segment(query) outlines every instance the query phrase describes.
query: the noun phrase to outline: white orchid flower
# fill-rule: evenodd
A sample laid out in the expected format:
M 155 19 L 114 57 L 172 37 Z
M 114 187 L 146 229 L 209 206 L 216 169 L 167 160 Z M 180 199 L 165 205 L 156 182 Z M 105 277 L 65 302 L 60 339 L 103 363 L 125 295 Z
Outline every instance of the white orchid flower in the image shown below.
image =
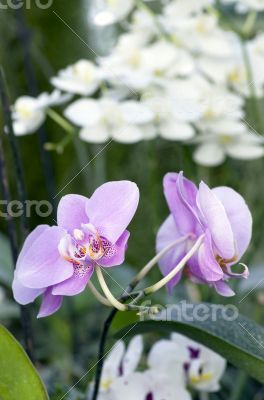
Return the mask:
M 91 11 L 91 18 L 93 23 L 98 26 L 105 26 L 113 24 L 123 20 L 132 10 L 134 6 L 134 0 L 93 0 L 91 6 L 92 10 Z
M 187 347 L 183 346 L 175 341 L 167 339 L 161 339 L 154 344 L 151 349 L 149 353 L 147 361 L 149 368 L 154 370 L 159 367 L 162 369 L 167 367 L 167 365 L 174 365 L 171 372 L 174 373 L 174 367 L 177 372 L 175 377 L 181 382 L 185 382 L 184 370 L 182 367 L 185 363 L 189 361 L 189 352 Z M 178 372 L 178 366 L 180 366 L 180 372 Z
M 166 369 L 160 368 L 157 364 L 154 369 L 147 370 L 144 374 L 149 386 L 148 393 L 144 400 L 173 400 L 177 399 L 184 400 L 192 400 L 191 394 L 187 391 L 185 381 L 182 374 L 183 370 L 181 365 L 167 364 Z M 138 398 L 134 396 L 133 400 Z
M 231 59 L 229 58 L 220 60 L 215 58 L 201 57 L 198 62 L 198 68 L 211 80 L 218 85 L 222 85 L 226 87 L 230 87 L 244 96 L 250 96 L 248 80 L 248 75 L 245 64 L 243 60 L 235 57 Z M 263 91 L 261 86 L 256 90 L 259 94 Z
M 188 349 L 184 346 L 179 345 L 171 340 L 167 340 L 163 339 L 156 342 L 152 347 L 147 358 L 147 362 L 149 369 L 146 373 L 149 377 L 149 379 L 152 383 L 152 388 L 150 400 L 162 399 L 171 400 L 178 398 L 182 400 L 191 400 L 191 397 L 189 393 L 186 389 L 186 380 L 185 371 L 183 366 L 189 361 L 189 354 Z
M 71 96 L 67 94 L 62 94 L 60 91 L 56 90 L 50 94 L 46 93 L 42 93 L 39 97 L 36 98 L 28 96 L 23 96 L 17 99 L 15 103 L 12 108 L 12 113 L 13 125 L 14 133 L 19 136 L 33 133 L 37 131 L 44 122 L 46 118 L 46 112 L 47 108 L 54 106 L 63 104 L 71 99 Z
M 166 26 L 168 31 L 175 43 L 175 44 L 188 50 L 196 55 L 206 55 L 212 57 L 228 57 L 232 56 L 232 42 L 230 39 L 230 33 L 225 31 L 219 27 L 218 19 L 216 14 L 199 12 L 198 14 L 181 12 L 184 16 L 180 17 L 181 13 L 175 16 L 175 11 L 170 13 L 165 11 L 165 17 L 163 21 L 163 25 Z M 180 8 L 181 2 L 177 2 L 179 6 L 175 9 Z
M 185 387 L 185 380 L 184 371 L 181 364 L 175 365 L 171 365 L 171 369 L 168 371 L 162 366 L 163 358 L 160 351 L 157 359 L 152 359 L 149 364 L 149 368 L 142 372 L 136 372 L 142 353 L 143 345 L 141 336 L 136 336 L 131 341 L 126 352 L 123 341 L 118 342 L 107 357 L 103 369 L 101 383 L 98 400 L 165 400 L 174 400 L 179 397 L 182 400 L 191 400 L 191 397 Z M 186 359 L 188 355 L 188 351 L 186 349 Z
M 161 40 L 147 47 L 143 51 L 141 68 L 151 74 L 155 76 L 161 77 L 165 76 L 173 77 L 189 75 L 194 69 L 194 62 L 192 56 L 182 49 L 178 49 L 174 44 L 168 42 L 168 41 Z
M 146 139 L 153 138 L 155 133 L 151 126 L 154 116 L 153 112 L 144 105 L 139 102 L 130 100 L 120 103 L 111 99 L 105 98 L 99 100 L 85 99 L 78 100 L 65 109 L 65 116 L 73 123 L 81 128 L 80 133 L 80 138 L 91 143 L 103 143 L 112 138 L 116 141 L 122 143 L 134 143 Z
M 250 61 L 251 73 L 252 74 L 251 81 L 249 84 L 253 89 L 256 94 L 260 97 L 263 97 L 264 77 L 263 65 L 264 51 L 264 34 L 262 33 L 251 40 L 247 42 L 246 49 L 247 47 L 248 57 Z
M 192 125 L 192 124 L 200 119 L 201 115 L 201 110 L 196 102 L 192 98 L 188 96 L 188 92 L 182 93 L 180 90 L 184 88 L 184 84 L 181 88 L 176 82 L 172 82 L 171 85 L 165 86 L 164 88 L 148 90 L 142 95 L 143 102 L 148 108 L 152 110 L 155 116 L 155 127 L 157 134 L 167 140 L 172 140 L 185 141 L 191 139 L 195 136 L 195 130 Z
M 236 7 L 236 11 L 240 13 L 245 13 L 249 11 L 250 9 L 253 10 L 260 12 L 264 10 L 264 4 L 262 0 L 222 0 L 223 3 L 234 4 Z
M 153 38 L 159 36 L 160 32 L 155 20 L 152 15 L 146 11 L 142 9 L 136 9 L 133 14 L 132 17 L 132 22 L 130 27 L 132 32 L 139 34 L 144 38 L 145 42 L 150 42 Z
M 264 10 L 264 5 L 262 0 L 240 0 L 240 4 L 241 2 L 244 6 L 257 11 L 260 12 Z
M 204 135 L 197 136 L 197 141 L 199 144 L 195 151 L 193 156 L 196 163 L 209 167 L 217 166 L 223 163 L 228 155 L 232 158 L 246 161 L 264 157 L 264 141 L 262 137 L 254 132 L 249 131 L 248 127 L 238 120 L 226 119 L 220 119 L 210 123 L 203 123 L 199 126 Z
M 171 339 L 169 340 L 160 340 L 153 346 L 149 354 L 148 360 L 148 364 L 153 371 L 157 371 L 157 377 L 159 370 L 166 372 L 168 379 L 175 382 L 175 387 L 183 387 L 187 383 L 197 390 L 206 392 L 210 392 L 219 390 L 219 382 L 226 368 L 226 361 L 220 356 L 206 347 L 191 340 L 179 334 L 172 334 Z
M 173 0 L 175 1 L 170 1 L 164 8 L 163 12 L 166 19 L 170 19 L 175 21 L 177 20 L 181 20 L 184 18 L 189 17 L 196 13 L 199 13 L 204 9 L 211 5 L 214 2 L 211 0 L 201 0 L 197 1 L 189 0 L 185 0 L 184 2 L 177 0 Z
M 140 392 L 139 388 L 141 388 L 141 393 L 146 381 L 141 375 L 142 374 L 136 372 L 143 350 L 143 342 L 142 337 L 138 335 L 133 338 L 130 342 L 126 351 L 125 346 L 124 341 L 118 341 L 105 359 L 101 379 L 98 400 L 115 400 L 122 399 L 121 395 L 124 390 L 127 390 L 126 399 L 133 399 L 132 394 L 137 393 L 139 397 L 134 398 L 145 400 L 144 396 L 140 397 Z M 94 384 L 91 384 L 90 391 L 92 390 Z
M 183 76 L 190 75 L 193 71 L 195 67 L 194 61 L 191 55 L 187 53 L 184 49 L 178 49 L 175 45 L 164 40 L 157 41 L 150 45 L 145 45 L 141 34 L 135 34 L 124 35 L 111 55 L 103 59 L 101 64 L 107 78 L 115 85 L 126 85 L 133 90 L 144 90 L 151 84 L 158 84 L 164 78 L 173 78 L 179 76 Z
M 142 70 L 143 55 L 143 51 L 145 43 L 145 36 L 140 33 L 129 33 L 121 36 L 116 46 L 109 56 L 102 58 L 100 61 L 101 68 L 105 78 L 114 86 L 126 86 L 132 92 L 135 90 L 139 90 L 143 89 L 149 85 L 151 81 L 151 77 L 148 71 Z
M 202 110 L 202 120 L 207 121 L 212 121 L 228 117 L 235 119 L 244 118 L 245 112 L 243 109 L 244 104 L 244 100 L 241 96 L 230 91 L 224 87 L 220 85 L 211 85 L 206 88 L 200 92 L 200 103 Z
M 51 83 L 58 89 L 69 93 L 78 94 L 86 96 L 93 94 L 97 89 L 99 85 L 101 80 L 101 76 L 99 68 L 91 62 L 87 60 L 81 60 L 57 73 L 59 74 L 51 79 Z
M 202 345 L 191 340 L 180 334 L 172 334 L 171 340 L 179 346 L 185 347 L 189 353 L 189 362 L 184 366 L 187 376 L 188 383 L 197 390 L 205 392 L 214 392 L 220 389 L 219 383 L 226 369 L 226 360 L 215 352 Z

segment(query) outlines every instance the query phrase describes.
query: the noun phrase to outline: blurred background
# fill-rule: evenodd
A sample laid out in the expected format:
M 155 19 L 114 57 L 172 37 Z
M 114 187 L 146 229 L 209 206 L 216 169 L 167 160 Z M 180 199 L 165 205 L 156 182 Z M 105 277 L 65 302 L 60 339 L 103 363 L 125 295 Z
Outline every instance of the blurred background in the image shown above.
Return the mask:
M 124 287 L 135 271 L 144 265 L 155 253 L 155 235 L 160 225 L 169 213 L 163 196 L 162 179 L 166 172 L 183 170 L 186 176 L 197 183 L 201 180 L 206 181 L 211 187 L 225 185 L 231 186 L 243 195 L 253 213 L 254 221 L 254 234 L 251 246 L 244 260 L 254 272 L 247 284 L 236 284 L 237 297 L 231 300 L 242 312 L 259 322 L 263 322 L 264 289 L 263 272 L 263 250 L 264 242 L 263 231 L 264 209 L 263 199 L 264 189 L 263 181 L 264 159 L 245 162 L 229 159 L 220 167 L 210 168 L 197 165 L 192 159 L 192 148 L 178 142 L 170 142 L 160 138 L 128 145 L 113 142 L 74 179 L 66 185 L 80 171 L 80 157 L 84 165 L 103 149 L 104 145 L 90 144 L 80 140 L 77 147 L 72 142 L 62 154 L 49 153 L 55 176 L 55 192 L 60 194 L 54 199 L 56 204 L 63 194 L 76 193 L 90 196 L 94 189 L 105 181 L 124 179 L 135 181 L 141 190 L 140 206 L 130 229 L 132 233 L 126 260 L 127 267 L 114 270 L 113 277 Z M 78 0 L 72 1 L 54 0 L 52 6 L 44 11 L 33 4 L 28 8 L 0 10 L 0 64 L 4 68 L 11 104 L 21 95 L 32 95 L 51 90 L 49 80 L 59 70 L 83 58 L 94 59 L 95 55 L 107 55 L 123 28 L 120 24 L 97 28 L 91 21 L 90 14 L 93 0 Z M 99 330 L 107 312 L 88 292 L 71 299 L 65 299 L 62 309 L 52 317 L 42 320 L 35 320 L 38 304 L 32 305 L 32 320 L 35 355 L 38 366 L 50 392 L 52 400 L 59 399 L 70 384 L 81 376 L 95 361 Z M 13 301 L 10 286 L 12 278 L 12 264 L 7 236 L 6 221 L 0 219 L 0 320 L 18 339 L 22 340 L 18 306 Z M 28 199 L 37 200 L 50 199 L 44 180 L 38 135 L 27 135 L 18 139 L 22 158 Z M 223 299 L 206 287 L 194 287 L 183 282 L 174 293 L 173 300 L 167 298 L 166 294 L 157 294 L 157 301 L 170 302 L 185 298 L 223 303 Z M 247 383 L 242 399 L 260 400 L 264 398 L 260 385 L 231 368 L 225 379 L 222 392 L 211 396 L 212 399 L 224 399 L 233 387 L 234 379 L 244 379 Z M 48 137 L 48 141 L 59 141 L 65 134 L 58 125 L 48 119 L 43 128 Z M 7 143 L 4 144 L 13 199 L 17 198 L 13 162 Z M 88 382 L 93 377 L 89 375 L 70 395 L 69 399 L 83 399 Z M 33 214 L 29 221 L 31 230 L 44 220 Z M 239 300 L 258 283 L 258 286 L 244 303 Z M 113 292 L 119 294 L 123 291 L 116 283 L 110 282 Z M 161 5 L 157 2 L 147 2 L 155 10 Z M 0 128 L 3 133 L 3 118 L 0 119 Z M 52 216 L 44 221 L 52 225 Z M 81 154 L 78 160 L 76 156 L 76 147 Z M 254 117 L 249 115 L 249 119 L 254 126 Z M 155 271 L 152 277 L 159 277 L 159 272 Z M 116 320 L 115 328 L 123 321 Z M 231 18 L 236 18 L 228 8 Z M 154 333 L 150 341 L 156 339 Z M 58 16 L 62 17 L 68 26 Z

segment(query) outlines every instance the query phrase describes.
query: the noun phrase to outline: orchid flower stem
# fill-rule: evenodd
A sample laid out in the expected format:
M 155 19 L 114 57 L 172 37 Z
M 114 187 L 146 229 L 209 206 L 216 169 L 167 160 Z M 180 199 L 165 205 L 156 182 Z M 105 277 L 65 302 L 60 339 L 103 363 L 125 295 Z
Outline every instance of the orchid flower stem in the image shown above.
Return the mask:
M 21 219 L 21 229 L 23 237 L 27 236 L 29 230 L 27 218 L 26 213 L 26 199 L 27 201 L 26 189 L 21 156 L 19 151 L 17 143 L 17 139 L 14 133 L 10 106 L 4 72 L 1 67 L 0 74 L 0 96 L 4 115 L 5 123 L 7 130 L 8 134 L 8 138 L 10 145 L 12 153 L 13 160 L 13 164 L 15 168 L 16 181 L 17 185 L 17 191 L 19 199 L 23 207 L 23 211 Z
M 11 200 L 11 195 L 8 180 L 6 164 L 5 156 L 3 146 L 2 134 L 0 134 L 0 186 L 3 198 L 6 201 L 5 208 L 8 235 L 9 239 L 12 257 L 13 265 L 15 267 L 18 255 L 18 248 L 17 243 L 16 230 L 14 221 L 12 217 L 8 212 L 7 207 Z M 33 347 L 32 332 L 30 320 L 30 312 L 29 308 L 24 306 L 20 306 L 20 318 L 23 331 L 25 346 L 27 353 L 33 362 L 34 360 L 33 351 Z
M 127 310 L 127 306 L 122 303 L 115 298 L 109 289 L 104 278 L 103 273 L 100 266 L 96 266 L 95 268 L 98 280 L 103 291 L 107 299 L 111 304 L 114 307 L 120 311 L 125 311 Z
M 108 335 L 112 322 L 116 315 L 118 310 L 125 311 L 132 307 L 141 299 L 147 295 L 153 293 L 156 289 L 158 285 L 164 286 L 167 282 L 164 283 L 164 279 L 155 285 L 151 287 L 141 291 L 131 293 L 139 281 L 137 276 L 128 286 L 121 297 L 120 301 L 125 301 L 129 298 L 134 297 L 134 299 L 129 305 L 125 305 L 116 300 L 110 292 L 104 280 L 100 266 L 96 267 L 96 272 L 100 283 L 105 294 L 107 298 L 114 307 L 105 322 L 100 340 L 97 366 L 95 376 L 95 381 L 94 388 L 91 400 L 97 400 L 101 377 L 104 360 L 105 351 L 105 347 Z M 180 264 L 172 271 L 174 274 L 169 280 L 176 274 L 175 270 L 181 266 L 182 269 L 186 263 L 191 257 L 199 248 L 204 238 L 203 234 L 184 258 Z M 140 273 L 142 276 L 152 268 L 150 265 L 154 264 L 154 259 L 147 264 Z M 141 307 L 136 307 L 138 311 Z M 166 253 L 164 248 L 163 255 Z M 157 259 L 158 255 L 153 258 Z M 172 244 L 170 245 L 172 249 L 173 248 Z M 144 269 L 144 274 L 142 272 Z M 175 241 L 174 244 L 176 246 Z
M 244 37 L 248 39 L 252 33 L 252 31 L 256 23 L 257 17 L 258 15 L 256 10 L 251 10 L 251 11 L 248 15 L 244 24 L 243 23 L 242 32 L 244 36 Z
M 155 284 L 143 290 L 144 294 L 147 295 L 154 293 L 159 290 L 172 280 L 175 276 L 175 275 L 181 271 L 192 256 L 197 252 L 201 245 L 204 239 L 204 234 L 198 238 L 198 239 L 194 245 L 180 262 L 171 272 L 158 282 Z
M 255 79 L 252 69 L 251 61 L 249 57 L 248 51 L 246 45 L 243 40 L 241 40 L 242 52 L 245 66 L 247 74 L 248 88 L 251 98 L 254 104 L 252 108 L 252 116 L 255 117 L 256 123 L 256 127 L 257 133 L 262 134 L 264 129 L 263 126 L 262 111 L 259 104 L 255 87 Z
M 17 33 L 20 43 L 21 48 L 23 55 L 24 69 L 24 73 L 27 83 L 27 85 L 30 96 L 34 97 L 38 96 L 38 86 L 37 82 L 36 75 L 32 61 L 31 52 L 31 45 L 32 35 L 30 30 L 27 25 L 24 7 L 17 6 L 14 10 L 15 16 L 16 17 Z M 56 190 L 56 185 L 54 177 L 52 161 L 50 155 L 45 151 L 44 146 L 47 141 L 47 134 L 43 125 L 37 132 L 39 148 L 39 151 L 43 168 L 43 173 L 45 181 L 47 191 L 50 203 L 53 205 L 53 209 L 55 210 L 55 203 L 54 198 Z M 16 3 L 19 4 L 19 0 L 16 0 Z
M 190 235 L 186 235 L 176 240 L 167 246 L 163 249 L 153 258 L 148 262 L 136 276 L 133 280 L 131 284 L 133 288 L 137 286 L 137 285 L 141 280 L 145 278 L 145 277 L 152 269 L 164 255 L 165 255 L 171 250 L 178 245 L 183 243 L 187 240 Z
M 104 361 L 105 351 L 105 347 L 107 340 L 108 334 L 112 323 L 117 313 L 117 308 L 113 308 L 109 314 L 109 315 L 105 321 L 100 339 L 98 355 L 98 360 L 96 368 L 95 376 L 95 380 L 93 392 L 91 399 L 93 400 L 97 400 L 100 384 L 102 372 Z
M 77 131 L 68 121 L 55 111 L 53 109 L 49 108 L 47 111 L 47 115 L 57 124 L 65 131 L 67 132 L 67 136 L 63 138 L 60 142 L 56 143 L 46 143 L 45 145 L 45 149 L 49 151 L 55 151 L 59 154 L 63 153 L 64 150 L 66 146 L 72 142 L 75 135 Z
M 102 333 L 100 339 L 98 355 L 98 360 L 95 375 L 95 381 L 93 393 L 91 399 L 93 400 L 97 400 L 98 393 L 101 379 L 102 372 L 104 361 L 105 351 L 105 347 L 107 340 L 108 334 L 112 323 L 118 311 L 115 307 L 110 312 L 104 324 Z M 133 287 L 130 283 L 124 291 L 123 295 L 121 297 L 122 301 L 126 301 L 129 297 L 130 298 L 134 296 L 136 297 L 144 295 L 142 291 L 137 293 L 132 294 Z
M 67 132 L 71 134 L 73 134 L 75 133 L 75 129 L 67 120 L 54 110 L 50 108 L 49 108 L 47 112 L 48 116 L 55 122 L 59 125 Z
M 106 306 L 112 306 L 112 303 L 111 303 L 103 296 L 101 294 L 92 283 L 90 280 L 88 283 L 88 286 L 91 291 L 96 298 L 99 302 Z

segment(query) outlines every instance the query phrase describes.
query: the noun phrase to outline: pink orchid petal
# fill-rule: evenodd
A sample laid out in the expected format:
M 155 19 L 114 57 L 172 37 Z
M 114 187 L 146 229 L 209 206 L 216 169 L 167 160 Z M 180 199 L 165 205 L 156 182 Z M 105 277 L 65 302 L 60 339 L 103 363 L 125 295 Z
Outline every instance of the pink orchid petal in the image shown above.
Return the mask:
M 207 229 L 204 242 L 201 246 L 198 252 L 198 260 L 200 268 L 201 273 L 202 272 L 203 276 L 206 281 L 218 281 L 223 278 L 224 274 L 220 266 L 216 260 L 213 252 L 211 236 L 208 230 Z
M 135 183 L 128 181 L 118 181 L 116 182 L 108 182 L 99 187 L 94 193 L 88 202 L 86 207 L 86 211 L 91 223 L 98 229 L 100 228 L 100 234 L 108 239 L 112 243 L 116 243 L 116 242 L 125 230 L 131 221 L 137 209 L 139 200 L 139 191 L 137 186 Z
M 56 296 L 52 295 L 51 290 L 51 288 L 48 288 L 44 294 L 42 302 L 37 318 L 41 318 L 49 316 L 55 313 L 60 308 L 62 304 L 63 298 L 62 296 Z
M 194 233 L 196 230 L 197 221 L 194 210 L 197 191 L 196 186 L 190 181 L 183 177 L 182 173 L 179 174 L 175 173 L 169 173 L 165 175 L 163 184 L 164 186 L 164 192 L 171 212 L 175 218 L 175 222 L 180 233 L 183 235 L 190 233 Z
M 127 249 L 127 244 L 130 234 L 127 230 L 121 235 L 121 236 L 113 247 L 114 254 L 115 255 L 111 256 L 111 251 L 109 252 L 109 256 L 105 255 L 101 259 L 97 262 L 104 267 L 111 267 L 120 265 L 124 263 L 125 257 L 125 253 Z
M 231 224 L 236 244 L 237 255 L 238 257 L 237 261 L 242 257 L 249 245 L 252 235 L 252 217 L 249 209 L 242 196 L 232 189 L 227 187 L 219 187 L 212 190 L 213 192 L 221 202 L 225 209 L 226 214 Z
M 83 196 L 79 195 L 70 194 L 63 197 L 62 198 L 59 203 L 57 213 L 57 223 L 59 227 L 66 229 L 69 233 L 76 229 L 80 228 L 82 224 L 88 223 L 89 221 L 88 217 L 86 213 L 86 205 L 89 199 Z
M 212 283 L 214 284 L 213 285 L 218 294 L 219 294 L 225 297 L 231 297 L 235 295 L 234 291 L 222 280 L 221 280 L 217 282 Z
M 52 290 L 52 294 L 55 295 L 72 296 L 77 295 L 84 291 L 94 271 L 94 267 L 89 267 L 88 271 L 86 272 L 84 276 L 80 276 L 78 273 L 74 273 L 72 277 L 58 284 L 53 286 Z
M 17 261 L 16 265 L 16 269 L 18 269 L 21 265 L 21 261 L 25 256 L 28 251 L 30 252 L 34 243 L 39 237 L 45 231 L 51 227 L 48 225 L 39 225 L 29 234 L 25 241 L 18 258 Z
M 165 221 L 160 228 L 157 235 L 156 248 L 157 252 L 159 252 L 165 248 L 178 238 L 180 239 L 182 236 L 178 230 L 176 226 L 174 218 L 172 213 Z M 185 254 L 186 248 L 186 241 L 181 244 L 176 246 L 160 259 L 159 265 L 161 272 L 166 277 L 171 271 L 179 262 L 183 258 Z M 170 294 L 173 288 L 179 281 L 183 272 L 180 272 L 168 283 L 167 288 Z
M 13 294 L 15 301 L 22 305 L 26 305 L 33 302 L 35 299 L 45 291 L 45 289 L 31 289 L 24 286 L 23 286 L 17 278 L 17 274 L 15 272 L 15 276 L 12 285 Z
M 17 264 L 17 277 L 21 284 L 29 288 L 38 289 L 47 287 L 58 283 L 70 278 L 73 274 L 73 268 L 72 264 L 62 258 L 59 253 L 58 248 L 60 241 L 65 235 L 66 233 L 64 229 L 54 226 L 46 229 L 35 239 L 36 235 L 34 231 L 29 235 L 27 243 L 28 251 L 23 252 Z M 33 240 L 30 248 L 31 236 Z
M 203 216 L 204 217 L 204 221 L 211 234 L 212 239 L 215 246 L 220 256 L 226 259 L 231 259 L 235 254 L 235 242 L 231 224 L 228 218 L 227 214 L 223 205 L 214 193 L 204 182 L 201 182 L 198 193 L 197 200 Z

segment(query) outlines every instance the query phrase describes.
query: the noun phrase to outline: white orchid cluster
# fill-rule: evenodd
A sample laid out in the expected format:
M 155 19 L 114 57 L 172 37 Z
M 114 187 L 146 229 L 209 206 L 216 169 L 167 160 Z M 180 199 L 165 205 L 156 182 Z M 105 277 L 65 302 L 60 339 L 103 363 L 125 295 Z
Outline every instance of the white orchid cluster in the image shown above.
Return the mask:
M 221 26 L 218 11 L 214 0 L 174 0 L 165 2 L 160 14 L 154 14 L 144 0 L 101 0 L 99 8 L 92 13 L 94 24 L 103 25 L 119 21 L 129 15 L 126 32 L 120 35 L 115 46 L 107 57 L 97 59 L 95 63 L 85 60 L 81 60 L 61 71 L 50 81 L 56 89 L 75 97 L 72 103 L 65 108 L 64 115 L 70 122 L 80 130 L 80 138 L 90 143 L 103 143 L 111 139 L 123 143 L 133 143 L 143 140 L 155 139 L 158 135 L 167 140 L 177 141 L 196 146 L 193 156 L 197 163 L 207 166 L 217 166 L 224 162 L 226 156 L 242 160 L 254 159 L 264 156 L 264 139 L 246 120 L 246 104 L 248 98 L 263 98 L 264 72 L 264 34 L 260 33 L 250 40 L 242 41 L 238 34 Z M 45 111 L 52 103 L 47 96 L 41 107 L 38 99 L 36 107 L 33 100 L 26 97 L 18 100 L 14 107 L 15 130 L 17 134 L 33 133 L 45 118 Z M 264 7 L 262 0 L 242 0 L 236 3 L 260 12 Z M 245 22 L 247 26 L 252 18 L 250 12 Z M 69 99 L 61 95 L 59 102 Z M 222 5 L 231 1 L 221 0 Z
M 117 342 L 106 358 L 103 368 L 98 400 L 141 400 L 152 400 L 160 399 L 173 400 L 177 399 L 186 400 L 191 400 L 191 395 L 188 389 L 205 393 L 214 392 L 218 391 L 220 388 L 219 382 L 222 377 L 226 367 L 226 361 L 220 356 L 206 347 L 191 340 L 179 334 L 174 333 L 169 340 L 161 340 L 155 343 L 148 354 L 147 361 L 147 369 L 139 371 L 138 367 L 142 358 L 143 348 L 143 341 L 141 336 L 135 336 L 129 344 L 126 351 L 124 341 Z M 94 385 L 92 383 L 89 389 L 88 399 L 89 399 Z
M 230 4 L 235 4 L 236 10 L 237 12 L 242 13 L 249 12 L 247 11 L 252 10 L 259 11 L 260 12 L 264 10 L 264 4 L 262 0 L 222 0 L 224 4 L 225 3 Z

